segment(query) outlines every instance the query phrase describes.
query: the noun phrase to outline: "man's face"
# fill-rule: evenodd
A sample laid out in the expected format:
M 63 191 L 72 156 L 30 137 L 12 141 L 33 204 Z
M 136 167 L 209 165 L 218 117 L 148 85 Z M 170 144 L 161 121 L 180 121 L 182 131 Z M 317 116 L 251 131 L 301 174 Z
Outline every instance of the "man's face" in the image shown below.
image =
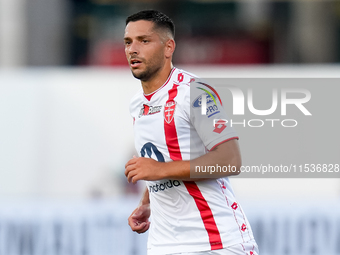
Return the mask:
M 154 28 L 154 23 L 150 21 L 141 20 L 134 22 L 129 22 L 126 27 L 125 32 L 124 38 L 125 48 L 125 53 L 134 77 L 143 81 L 148 81 L 152 77 L 164 66 L 165 62 L 165 44 L 161 39 L 159 34 Z

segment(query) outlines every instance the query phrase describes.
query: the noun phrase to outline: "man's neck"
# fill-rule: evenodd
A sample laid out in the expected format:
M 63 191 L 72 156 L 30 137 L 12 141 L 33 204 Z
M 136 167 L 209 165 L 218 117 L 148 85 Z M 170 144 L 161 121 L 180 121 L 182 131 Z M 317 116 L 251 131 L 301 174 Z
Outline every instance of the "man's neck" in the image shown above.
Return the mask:
M 172 64 L 167 66 L 166 66 L 162 69 L 161 69 L 157 75 L 156 75 L 151 79 L 147 81 L 141 81 L 142 86 L 144 94 L 150 94 L 157 90 L 158 89 L 165 83 L 169 76 L 173 67 Z

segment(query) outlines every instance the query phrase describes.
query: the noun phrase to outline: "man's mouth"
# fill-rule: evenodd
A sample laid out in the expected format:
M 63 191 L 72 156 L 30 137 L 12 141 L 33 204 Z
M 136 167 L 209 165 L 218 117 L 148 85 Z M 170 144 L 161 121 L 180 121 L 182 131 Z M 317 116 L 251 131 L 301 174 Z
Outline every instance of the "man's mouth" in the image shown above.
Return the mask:
M 136 59 L 131 59 L 130 62 L 130 66 L 133 68 L 135 68 L 139 66 L 142 62 L 140 60 Z

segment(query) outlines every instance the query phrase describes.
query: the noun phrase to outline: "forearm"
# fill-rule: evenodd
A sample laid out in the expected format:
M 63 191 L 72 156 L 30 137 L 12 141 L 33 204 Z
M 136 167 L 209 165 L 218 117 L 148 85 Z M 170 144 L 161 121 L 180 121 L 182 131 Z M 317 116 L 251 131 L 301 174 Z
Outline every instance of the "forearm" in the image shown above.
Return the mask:
M 135 183 L 139 180 L 143 180 L 152 181 L 164 179 L 172 179 L 192 181 L 197 181 L 205 179 L 218 178 L 239 174 L 241 165 L 241 158 L 237 140 L 230 140 L 219 145 L 211 151 L 191 161 L 181 161 L 183 160 L 168 162 L 159 162 L 153 159 L 143 157 L 130 159 L 125 166 L 125 174 L 129 182 Z M 198 178 L 191 178 L 190 173 L 195 171 L 197 166 L 203 167 L 216 166 L 218 165 L 221 167 L 227 167 L 227 171 L 221 171 L 208 175 L 199 175 Z M 141 202 L 148 204 L 149 202 L 149 196 L 148 191 L 146 188 Z
M 220 145 L 214 150 L 208 153 L 190 161 L 175 161 L 164 163 L 162 171 L 164 174 L 165 179 L 177 179 L 191 181 L 197 181 L 209 179 L 214 178 L 219 178 L 239 174 L 241 165 L 241 158 L 238 145 L 237 140 L 233 140 L 227 142 Z M 232 169 L 232 171 L 220 172 L 216 172 L 210 175 L 209 174 L 209 178 L 190 178 L 190 170 L 194 172 L 196 166 L 202 167 L 215 166 L 218 165 L 222 167 L 226 166 L 228 170 Z
M 150 204 L 149 196 L 149 192 L 147 188 L 146 187 L 143 193 L 142 197 L 140 201 L 140 204 L 138 205 L 143 205 Z

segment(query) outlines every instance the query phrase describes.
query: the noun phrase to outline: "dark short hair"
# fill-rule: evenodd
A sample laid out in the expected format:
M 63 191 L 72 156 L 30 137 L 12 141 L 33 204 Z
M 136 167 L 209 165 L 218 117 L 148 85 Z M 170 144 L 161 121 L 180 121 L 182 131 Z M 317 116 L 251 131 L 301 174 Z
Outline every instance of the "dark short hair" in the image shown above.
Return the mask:
M 174 38 L 175 34 L 175 26 L 173 22 L 168 16 L 163 13 L 159 11 L 153 10 L 144 10 L 137 13 L 130 15 L 126 20 L 126 26 L 129 22 L 133 22 L 141 20 L 151 21 L 155 24 L 156 28 L 164 29 L 169 31 Z

